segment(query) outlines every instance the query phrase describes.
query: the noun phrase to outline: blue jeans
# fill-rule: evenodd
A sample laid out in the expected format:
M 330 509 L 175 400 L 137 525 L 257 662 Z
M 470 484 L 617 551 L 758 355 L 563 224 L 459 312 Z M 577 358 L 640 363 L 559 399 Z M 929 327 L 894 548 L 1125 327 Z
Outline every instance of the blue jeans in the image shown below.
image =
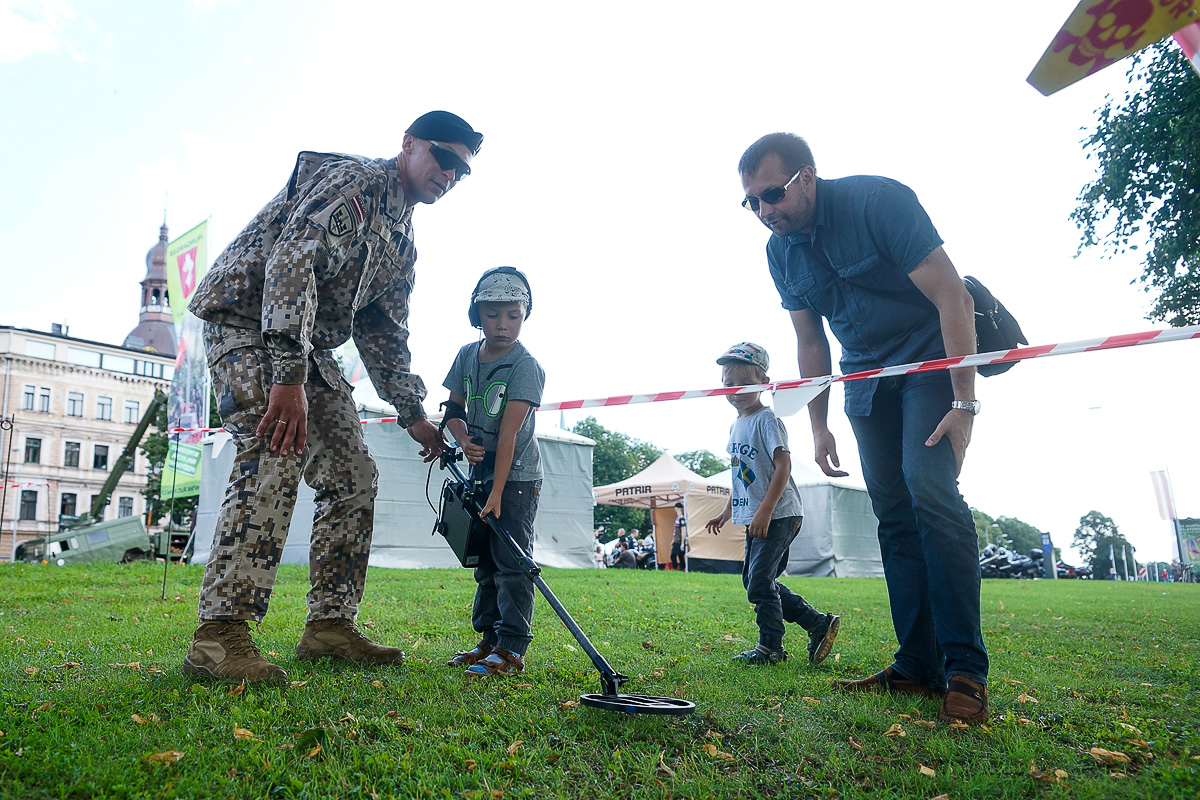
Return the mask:
M 878 523 L 878 536 L 895 631 L 899 645 L 892 668 L 903 676 L 931 689 L 945 690 L 948 675 L 961 674 L 985 684 L 989 667 L 980 624 L 980 574 L 977 555 L 977 536 L 971 512 L 959 492 L 951 441 L 945 438 L 934 447 L 924 445 L 950 407 L 953 395 L 949 373 L 943 371 L 879 379 L 869 416 L 849 416 L 858 444 L 864 477 Z
M 521 656 L 525 653 L 532 639 L 531 627 L 535 588 L 532 582 L 503 542 L 489 530 L 490 553 L 484 555 L 474 571 L 477 588 L 473 607 L 472 624 L 483 640 Z M 527 554 L 531 555 L 534 524 L 540 492 L 541 481 L 507 481 L 502 494 L 499 524 Z
M 807 631 L 822 621 L 823 616 L 798 595 L 776 579 L 785 572 L 788 561 L 790 546 L 800 530 L 802 517 L 795 516 L 771 520 L 766 539 L 746 537 L 742 577 L 748 601 L 754 605 L 759 632 L 759 645 L 775 650 L 782 647 L 786 621 L 798 624 Z

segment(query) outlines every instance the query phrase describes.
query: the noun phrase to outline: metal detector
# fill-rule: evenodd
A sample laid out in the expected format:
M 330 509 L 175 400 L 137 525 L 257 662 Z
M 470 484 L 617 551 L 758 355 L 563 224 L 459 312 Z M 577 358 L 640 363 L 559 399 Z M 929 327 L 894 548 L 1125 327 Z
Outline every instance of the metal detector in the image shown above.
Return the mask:
M 452 445 L 445 448 L 440 457 L 442 467 L 450 472 L 442 490 L 441 505 L 435 530 L 443 535 L 464 567 L 475 567 L 488 546 L 488 529 L 502 542 L 516 559 L 524 572 L 554 610 L 599 671 L 603 691 L 598 694 L 584 694 L 579 697 L 582 704 L 595 708 L 632 714 L 687 715 L 695 710 L 694 703 L 679 698 L 619 693 L 620 688 L 629 678 L 615 670 L 597 650 L 540 575 L 541 569 L 492 515 L 481 520 L 478 513 L 483 507 L 474 485 L 463 473 L 457 463 L 463 456 L 459 447 Z

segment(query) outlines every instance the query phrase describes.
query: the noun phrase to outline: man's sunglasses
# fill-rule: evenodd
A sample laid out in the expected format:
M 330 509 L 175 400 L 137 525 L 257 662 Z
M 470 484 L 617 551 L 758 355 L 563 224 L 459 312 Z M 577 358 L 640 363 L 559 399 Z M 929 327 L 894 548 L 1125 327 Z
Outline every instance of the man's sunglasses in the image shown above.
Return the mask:
M 773 205 L 777 204 L 783 200 L 789 187 L 800 175 L 803 171 L 803 168 L 794 175 L 781 187 L 777 187 L 769 189 L 763 192 L 758 196 L 751 196 L 747 195 L 742 202 L 742 206 L 750 210 L 755 213 L 759 211 L 760 203 L 765 203 L 769 205 Z
M 427 140 L 430 144 L 430 151 L 442 170 L 454 170 L 456 182 L 471 174 L 470 166 L 455 152 L 441 143 L 433 140 Z

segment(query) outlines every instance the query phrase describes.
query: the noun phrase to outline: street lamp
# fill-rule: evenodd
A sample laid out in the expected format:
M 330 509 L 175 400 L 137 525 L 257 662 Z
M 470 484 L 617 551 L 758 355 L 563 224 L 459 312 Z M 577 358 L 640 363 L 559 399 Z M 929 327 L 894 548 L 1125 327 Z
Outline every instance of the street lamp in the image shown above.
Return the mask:
M 1002 529 L 1000 525 L 996 523 L 991 523 L 985 531 L 985 535 L 987 538 L 987 542 L 990 546 L 991 542 L 990 533 L 990 529 L 995 528 L 1002 532 Z

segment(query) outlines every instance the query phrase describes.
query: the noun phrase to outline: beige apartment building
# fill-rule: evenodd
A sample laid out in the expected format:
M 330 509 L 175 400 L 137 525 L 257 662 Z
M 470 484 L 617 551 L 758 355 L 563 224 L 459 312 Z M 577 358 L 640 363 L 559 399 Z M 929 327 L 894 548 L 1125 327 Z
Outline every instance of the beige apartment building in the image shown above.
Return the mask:
M 17 542 L 58 530 L 59 516 L 87 514 L 158 388 L 168 394 L 173 375 L 175 342 L 166 289 L 165 262 L 167 227 L 163 224 L 158 241 L 146 255 L 146 277 L 141 283 L 139 322 L 121 346 L 70 337 L 56 324 L 47 332 L 0 325 L 0 357 L 3 361 L 0 417 L 11 422 L 11 429 L 0 429 L 0 561 L 9 560 Z M 145 514 L 147 504 L 142 492 L 148 480 L 148 461 L 139 450 L 104 510 L 104 519 Z

